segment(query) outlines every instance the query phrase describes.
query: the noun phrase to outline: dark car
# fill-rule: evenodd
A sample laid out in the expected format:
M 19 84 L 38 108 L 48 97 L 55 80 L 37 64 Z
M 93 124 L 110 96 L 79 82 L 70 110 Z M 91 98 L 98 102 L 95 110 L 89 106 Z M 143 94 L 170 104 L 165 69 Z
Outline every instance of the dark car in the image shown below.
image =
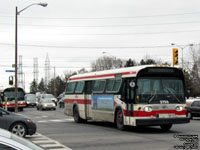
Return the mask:
M 34 124 L 33 120 L 28 117 L 18 114 L 7 111 L 1 108 L 0 109 L 0 128 L 2 128 L 10 131 L 15 134 L 19 136 L 24 137 L 27 135 L 31 135 L 35 134 L 37 128 L 35 122 Z
M 192 119 L 194 117 L 200 117 L 200 101 L 193 101 L 191 105 L 189 106 L 187 110 L 187 114 L 188 118 Z

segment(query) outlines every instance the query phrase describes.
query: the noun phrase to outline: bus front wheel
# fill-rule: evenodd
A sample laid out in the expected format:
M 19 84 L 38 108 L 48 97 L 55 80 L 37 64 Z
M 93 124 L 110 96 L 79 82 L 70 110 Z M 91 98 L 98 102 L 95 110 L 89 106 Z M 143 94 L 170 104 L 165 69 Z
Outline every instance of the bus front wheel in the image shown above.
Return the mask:
M 172 125 L 173 124 L 166 124 L 164 125 L 160 125 L 160 126 L 163 132 L 164 131 L 169 131 L 171 129 Z
M 119 109 L 118 111 L 117 109 L 116 118 L 116 124 L 118 129 L 123 131 L 124 130 L 125 130 L 124 120 L 123 113 L 121 109 Z

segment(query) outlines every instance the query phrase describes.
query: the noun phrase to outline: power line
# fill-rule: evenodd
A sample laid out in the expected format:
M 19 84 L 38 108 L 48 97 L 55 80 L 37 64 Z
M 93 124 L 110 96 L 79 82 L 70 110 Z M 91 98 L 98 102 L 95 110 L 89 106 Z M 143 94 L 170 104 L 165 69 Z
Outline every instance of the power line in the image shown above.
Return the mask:
M 195 29 L 197 30 L 189 30 L 175 31 L 171 31 L 155 32 L 143 32 L 127 33 L 100 33 L 84 34 L 50 34 L 53 35 L 58 35 L 62 36 L 60 35 L 71 36 L 126 36 L 141 35 L 151 35 L 156 34 L 154 35 L 163 34 L 168 34 L 183 33 L 198 32 L 200 31 L 200 29 Z M 31 33 L 27 33 L 25 34 L 29 34 Z
M 196 14 L 200 14 L 200 12 L 187 12 L 189 13 L 184 13 L 168 14 L 153 15 L 137 16 L 129 16 L 113 17 L 97 17 L 93 18 L 95 17 L 87 18 L 77 18 L 79 17 L 75 18 L 77 17 L 69 18 L 61 18 L 45 17 L 21 17 L 19 18 L 26 19 L 50 19 L 63 20 L 67 19 L 65 20 L 91 20 L 98 19 L 96 20 L 101 19 L 99 20 L 104 19 L 125 19 L 138 18 L 142 18 L 157 17 L 161 17 L 176 16 L 191 15 Z M 6 15 L 4 16 L 0 16 L 1 17 L 15 17 L 11 15 Z
M 200 23 L 200 21 L 190 21 L 186 22 L 172 22 L 160 23 L 144 24 L 129 24 L 125 25 L 127 24 L 117 25 L 74 25 L 76 26 L 68 25 L 64 26 L 60 25 L 45 25 L 29 24 L 18 24 L 21 26 L 29 26 L 44 27 L 61 27 L 66 28 L 64 27 L 68 28 L 66 27 L 73 28 L 86 28 L 90 27 L 88 28 L 92 27 L 96 28 L 103 27 L 127 27 L 142 26 L 152 26 L 165 25 L 169 25 L 184 24 L 194 24 L 198 23 L 196 24 Z M 15 24 L 4 23 L 0 23 L 2 25 L 13 25 Z
M 38 47 L 53 48 L 67 48 L 80 49 L 78 48 L 85 49 L 106 49 L 104 48 L 109 49 L 123 49 L 138 48 L 163 48 L 172 47 L 171 45 L 167 45 L 153 46 L 137 46 L 121 47 L 98 47 L 100 46 L 96 47 L 81 47 L 65 46 L 61 46 L 45 45 L 36 45 L 22 44 L 18 44 L 19 46 L 30 47 Z M 0 45 L 7 45 L 12 46 L 15 44 L 5 43 L 0 43 Z

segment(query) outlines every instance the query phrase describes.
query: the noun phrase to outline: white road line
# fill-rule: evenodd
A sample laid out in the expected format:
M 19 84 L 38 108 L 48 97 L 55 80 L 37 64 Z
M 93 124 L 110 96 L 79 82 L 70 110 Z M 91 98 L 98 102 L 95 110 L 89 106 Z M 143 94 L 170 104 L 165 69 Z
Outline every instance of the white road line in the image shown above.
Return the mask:
M 41 121 L 37 121 L 35 122 L 44 123 L 48 123 L 50 121 L 46 120 L 39 120 Z
M 40 144 L 40 146 L 45 148 L 52 147 L 50 148 L 57 147 L 63 147 L 59 144 L 53 143 L 55 144 Z
M 39 133 L 36 133 L 36 134 L 35 138 L 34 136 L 32 142 L 44 148 L 50 148 L 47 150 L 73 150 L 69 148 L 62 144 L 57 141 L 54 140 Z
M 44 140 L 40 141 L 31 141 L 36 144 L 49 143 L 56 143 L 54 141 L 48 140 Z
M 66 148 L 58 148 L 54 149 L 56 148 L 52 149 L 48 149 L 51 150 L 73 150 L 69 148 L 64 147 Z
M 49 116 L 39 116 L 34 118 L 39 118 L 37 119 L 42 118 L 47 118 Z
M 55 122 L 71 122 L 75 120 L 73 119 L 54 119 L 50 120 L 40 120 L 35 122 L 42 123 Z

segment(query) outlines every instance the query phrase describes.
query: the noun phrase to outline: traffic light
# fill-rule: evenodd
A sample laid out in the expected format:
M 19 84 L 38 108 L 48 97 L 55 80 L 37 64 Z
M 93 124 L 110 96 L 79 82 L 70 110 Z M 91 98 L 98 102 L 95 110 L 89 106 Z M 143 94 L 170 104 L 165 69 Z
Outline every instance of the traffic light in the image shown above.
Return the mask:
M 178 48 L 173 48 L 173 66 L 179 65 L 178 58 Z
M 13 76 L 9 76 L 9 85 L 13 85 Z

